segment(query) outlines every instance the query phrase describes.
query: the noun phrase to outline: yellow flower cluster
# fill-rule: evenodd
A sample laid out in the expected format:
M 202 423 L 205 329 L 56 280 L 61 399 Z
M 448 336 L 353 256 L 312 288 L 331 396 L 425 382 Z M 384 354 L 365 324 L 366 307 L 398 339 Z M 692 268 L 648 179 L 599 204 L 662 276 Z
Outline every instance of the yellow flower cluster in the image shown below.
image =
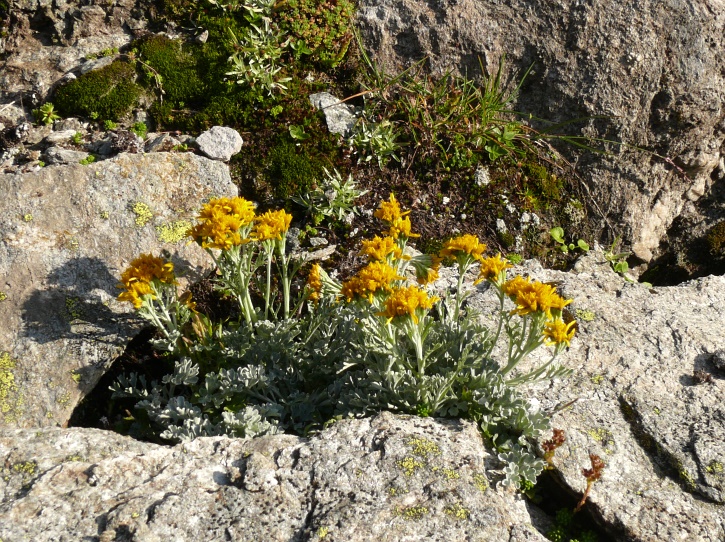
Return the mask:
M 121 301 L 127 301 L 133 304 L 135 308 L 139 308 L 143 303 L 143 296 L 151 295 L 154 300 L 156 297 L 150 283 L 155 280 L 167 284 L 175 284 L 175 275 L 173 269 L 173 263 L 167 262 L 163 259 L 147 254 L 142 254 L 131 262 L 129 267 L 122 273 L 121 282 L 117 287 L 126 290 L 117 297 Z
M 395 239 L 389 236 L 381 238 L 381 237 L 376 236 L 371 240 L 363 240 L 362 243 L 363 247 L 361 252 L 373 261 L 386 261 L 389 255 L 391 255 L 396 259 L 400 259 L 402 256 L 402 251 L 399 246 L 395 243 Z
M 412 237 L 419 237 L 418 234 L 411 233 L 411 224 L 408 215 L 410 211 L 402 212 L 399 204 L 393 194 L 391 194 L 388 201 L 382 201 L 378 209 L 374 214 L 375 217 L 385 222 L 389 225 L 388 235 L 394 239 L 401 237 L 406 239 Z
M 240 235 L 239 230 L 252 222 L 255 218 L 254 207 L 252 203 L 240 197 L 232 198 L 218 198 L 212 199 L 203 206 L 197 218 L 199 223 L 190 230 L 188 234 L 192 238 L 204 248 L 227 250 L 233 246 L 239 245 L 249 241 Z
M 410 286 L 394 290 L 385 302 L 385 310 L 379 314 L 386 317 L 390 320 L 399 316 L 410 316 L 415 324 L 419 323 L 417 309 L 426 310 L 432 308 L 433 304 L 438 301 L 439 297 L 429 297 L 426 292 L 415 286 Z
M 546 338 L 545 343 L 549 346 L 564 343 L 568 346 L 570 346 L 570 342 L 574 335 L 576 330 L 576 322 L 573 320 L 566 324 L 562 319 L 558 318 L 546 323 L 543 333 Z
M 486 245 L 480 242 L 477 236 L 469 234 L 465 234 L 448 240 L 445 244 L 439 255 L 444 258 L 449 257 L 456 258 L 460 255 L 467 254 L 480 262 L 483 258 L 482 254 L 486 249 Z
M 564 343 L 568 346 L 576 331 L 575 320 L 565 324 L 560 313 L 572 300 L 563 298 L 557 294 L 556 288 L 548 284 L 532 281 L 527 278 L 517 276 L 503 284 L 502 289 L 514 302 L 517 307 L 511 312 L 523 316 L 537 312 L 544 313 L 549 321 L 545 325 L 543 332 L 546 344 L 551 345 L 556 345 Z
M 281 240 L 290 227 L 292 216 L 283 210 L 269 211 L 257 217 L 256 216 L 254 230 L 252 236 L 259 241 L 274 240 Z
M 483 258 L 480 261 L 480 270 L 478 279 L 473 284 L 477 284 L 485 280 L 497 282 L 502 272 L 512 267 L 510 263 L 502 258 L 500 254 L 493 257 Z
M 307 283 L 307 287 L 310 292 L 308 295 L 309 300 L 317 302 L 320 298 L 320 294 L 322 290 L 322 282 L 319 264 L 314 264 L 311 268 L 308 277 Z
M 367 298 L 371 303 L 373 300 L 373 295 L 379 291 L 392 292 L 391 282 L 398 280 L 403 280 L 403 277 L 399 276 L 394 268 L 383 262 L 371 262 L 354 276 L 342 285 L 341 294 L 346 298 L 348 302 L 357 297 Z
M 513 312 L 522 316 L 539 311 L 545 313 L 549 319 L 553 318 L 551 310 L 560 311 L 573 300 L 566 300 L 557 294 L 556 288 L 548 284 L 542 283 L 536 281 L 532 282 L 527 278 L 517 276 L 503 284 L 503 290 L 514 302 L 516 306 Z

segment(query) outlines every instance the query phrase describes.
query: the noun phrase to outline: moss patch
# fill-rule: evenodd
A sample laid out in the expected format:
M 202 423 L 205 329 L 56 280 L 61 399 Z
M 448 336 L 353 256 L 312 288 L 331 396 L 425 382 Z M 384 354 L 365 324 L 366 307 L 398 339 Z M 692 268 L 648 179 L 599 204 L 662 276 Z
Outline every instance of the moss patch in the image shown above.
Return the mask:
M 144 91 L 136 82 L 136 72 L 134 66 L 125 61 L 116 61 L 106 67 L 83 74 L 75 80 L 57 89 L 52 101 L 64 116 L 74 116 L 78 115 L 116 121 L 128 114 L 137 102 Z

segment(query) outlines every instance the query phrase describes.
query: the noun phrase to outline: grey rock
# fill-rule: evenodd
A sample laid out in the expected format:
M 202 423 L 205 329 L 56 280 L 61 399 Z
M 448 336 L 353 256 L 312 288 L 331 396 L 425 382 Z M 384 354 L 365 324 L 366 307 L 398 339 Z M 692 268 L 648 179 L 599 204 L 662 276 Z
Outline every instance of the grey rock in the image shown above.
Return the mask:
M 203 133 L 196 138 L 196 142 L 201 152 L 211 159 L 223 161 L 229 161 L 233 155 L 238 153 L 241 149 L 243 142 L 242 138 L 237 131 L 231 128 L 218 126 L 214 126 L 209 130 Z
M 80 74 L 84 74 L 89 72 L 103 68 L 113 63 L 115 56 L 105 56 L 103 57 L 86 61 L 80 66 L 79 70 Z
M 475 0 L 443 0 L 432 2 L 409 0 L 362 0 L 357 15 L 364 44 L 380 67 L 393 74 L 424 58 L 433 75 L 449 71 L 472 76 L 495 75 L 503 53 L 508 61 L 506 76 L 516 80 L 533 64 L 532 69 L 513 109 L 558 123 L 580 117 L 608 116 L 584 122 L 579 134 L 645 147 L 671 159 L 687 174 L 687 178 L 666 162 L 625 147 L 611 146 L 612 155 L 596 155 L 559 144 L 560 150 L 574 162 L 590 191 L 589 204 L 603 231 L 608 223 L 624 225 L 625 231 L 607 232 L 613 236 L 622 232 L 631 243 L 634 254 L 647 261 L 658 255 L 660 242 L 675 218 L 683 212 L 699 213 L 689 200 L 710 192 L 711 176 L 725 152 L 723 124 L 725 101 L 725 11 L 720 0 L 622 1 L 608 0 L 592 2 L 505 0 L 486 2 Z
M 346 137 L 351 135 L 357 119 L 354 106 L 344 103 L 338 98 L 327 92 L 321 92 L 310 95 L 310 101 L 313 106 L 324 113 L 328 129 L 332 133 L 336 133 Z
M 150 134 L 145 145 L 145 152 L 167 152 L 172 150 L 181 143 L 179 141 L 168 134 L 162 134 L 154 136 Z
M 44 154 L 46 159 L 49 164 L 77 164 L 82 160 L 86 159 L 89 155 L 89 153 L 84 151 L 79 151 L 68 149 L 61 147 L 54 146 L 47 149 Z
M 725 478 L 720 467 L 725 463 L 725 381 L 710 363 L 725 342 L 725 329 L 719 323 L 725 321 L 725 277 L 706 277 L 674 287 L 651 288 L 626 281 L 612 271 L 601 250 L 592 250 L 582 258 L 572 274 L 545 269 L 531 261 L 517 271 L 542 281 L 555 282 L 564 296 L 575 300 L 566 308 L 578 319 L 578 333 L 561 360 L 574 371 L 572 376 L 549 385 L 532 386 L 529 392 L 547 411 L 555 411 L 551 424 L 566 431 L 567 441 L 557 452 L 553 461 L 564 483 L 575 493 L 582 494 L 586 484 L 580 469 L 590 467 L 589 453 L 598 454 L 606 464 L 603 478 L 593 486 L 589 501 L 597 514 L 616 532 L 625 533 L 628 541 L 681 540 L 711 542 L 723 540 L 725 521 L 721 506 L 725 499 Z M 470 303 L 487 315 L 496 302 L 493 292 L 481 287 Z M 700 383 L 694 377 L 695 371 L 704 371 L 712 377 Z
M 81 132 L 86 129 L 87 125 L 86 126 L 82 123 L 77 118 L 69 117 L 71 118 L 62 119 L 55 122 L 54 128 L 58 131 L 68 131 Z
M 55 144 L 69 142 L 74 136 L 77 130 L 71 129 L 67 130 L 55 131 L 48 135 L 44 140 L 44 142 L 55 145 Z
M 341 421 L 309 440 L 283 434 L 247 441 L 224 438 L 202 438 L 172 447 L 142 443 L 111 433 L 90 429 L 6 430 L 0 434 L 0 537 L 4 540 L 64 541 L 88 539 L 140 541 L 197 540 L 280 541 L 323 539 L 337 542 L 388 541 L 545 541 L 532 525 L 529 510 L 520 497 L 496 488 L 491 468 L 499 465 L 482 442 L 474 423 L 395 416 L 385 413 L 371 419 Z
M 142 253 L 168 253 L 185 285 L 209 270 L 209 258 L 200 247 L 175 238 L 172 233 L 192 221 L 204 197 L 237 194 L 225 165 L 190 154 L 156 153 L 152 155 L 123 155 L 87 166 L 75 165 L 42 168 L 26 174 L 0 176 L 0 287 L 4 299 L 0 304 L 0 348 L 3 389 L 0 408 L 0 426 L 38 427 L 66 423 L 78 402 L 94 385 L 141 327 L 130 306 L 117 300 L 119 276 L 131 261 Z

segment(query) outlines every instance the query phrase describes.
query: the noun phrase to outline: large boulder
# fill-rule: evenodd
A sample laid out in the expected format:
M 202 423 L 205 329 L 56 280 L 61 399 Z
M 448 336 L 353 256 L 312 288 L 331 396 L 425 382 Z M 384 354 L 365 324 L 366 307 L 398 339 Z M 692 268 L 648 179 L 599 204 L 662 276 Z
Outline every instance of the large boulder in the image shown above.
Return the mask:
M 563 360 L 574 372 L 571 377 L 531 388 L 530 393 L 546 411 L 553 412 L 552 426 L 566 430 L 567 442 L 557 451 L 554 461 L 560 481 L 574 494 L 581 495 L 587 483 L 580 470 L 590 467 L 589 453 L 598 454 L 606 464 L 603 478 L 595 484 L 588 502 L 617 539 L 647 542 L 656 540 L 712 542 L 723 540 L 725 529 L 725 362 L 725 277 L 708 277 L 673 287 L 654 288 L 626 281 L 612 270 L 601 251 L 593 251 L 578 262 L 574 273 L 545 270 L 535 262 L 527 262 L 524 272 L 535 279 L 558 284 L 559 290 L 574 302 L 567 307 L 578 320 L 578 332 Z M 483 288 L 470 302 L 485 313 L 497 303 L 493 292 Z
M 584 117 L 582 134 L 623 144 L 605 145 L 612 155 L 576 152 L 573 147 L 561 146 L 589 187 L 591 213 L 601 221 L 598 227 L 612 237 L 623 233 L 637 256 L 648 261 L 658 254 L 660 242 L 675 218 L 682 213 L 700 213 L 691 203 L 707 193 L 714 179 L 725 178 L 725 5 L 722 0 L 621 1 L 573 2 L 558 0 L 503 0 L 489 3 L 476 0 L 440 0 L 432 3 L 409 0 L 361 0 L 358 21 L 366 48 L 385 71 L 396 72 L 425 57 L 434 75 L 450 71 L 471 76 L 496 74 L 501 58 L 506 55 L 508 77 L 515 79 L 533 64 L 514 109 L 557 123 Z M 639 152 L 633 147 L 644 147 L 661 156 Z
M 6 430 L 0 433 L 0 536 L 3 540 L 66 541 L 76 540 L 177 541 L 221 540 L 268 541 L 319 540 L 345 542 L 380 541 L 479 541 L 546 542 L 533 526 L 526 504 L 520 497 L 497 488 L 488 470 L 495 461 L 483 444 L 474 424 L 382 414 L 372 419 L 341 421 L 310 440 L 282 434 L 248 441 L 224 438 L 201 438 L 171 448 L 145 443 L 95 429 Z
M 190 154 L 156 153 L 148 155 L 129 154 L 86 166 L 80 164 L 40 168 L 32 173 L 0 176 L 0 286 L 0 426 L 36 427 L 65 424 L 80 399 L 91 389 L 141 326 L 128 304 L 117 302 L 119 275 L 139 253 L 166 254 L 176 265 L 176 271 L 188 281 L 199 278 L 210 269 L 210 259 L 202 249 L 182 238 L 205 197 L 237 195 L 226 165 Z

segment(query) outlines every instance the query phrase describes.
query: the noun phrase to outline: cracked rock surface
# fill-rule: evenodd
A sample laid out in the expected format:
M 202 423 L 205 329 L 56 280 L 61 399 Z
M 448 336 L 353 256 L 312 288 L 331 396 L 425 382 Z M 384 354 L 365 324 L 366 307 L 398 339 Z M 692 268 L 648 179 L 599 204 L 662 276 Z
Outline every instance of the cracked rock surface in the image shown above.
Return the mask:
M 587 485 L 580 469 L 590 467 L 589 453 L 598 454 L 606 464 L 603 478 L 594 485 L 589 499 L 600 518 L 621 541 L 725 541 L 725 372 L 715 364 L 725 343 L 725 276 L 712 276 L 671 287 L 655 288 L 625 281 L 611 270 L 601 251 L 594 250 L 579 260 L 573 273 L 545 270 L 535 262 L 528 262 L 522 271 L 540 281 L 554 281 L 565 297 L 575 300 L 567 307 L 578 320 L 578 332 L 563 360 L 575 372 L 569 378 L 532 388 L 529 392 L 549 411 L 560 409 L 552 418 L 552 426 L 566 430 L 567 441 L 555 454 L 554 462 L 562 483 L 578 496 Z M 492 292 L 482 291 L 471 301 L 482 310 L 493 305 Z
M 282 434 L 248 441 L 221 438 L 203 438 L 168 448 L 93 429 L 6 430 L 0 434 L 0 517 L 0 537 L 4 540 L 64 541 L 89 540 L 163 541 L 174 540 L 297 541 L 322 539 L 341 542 L 376 541 L 545 541 L 533 527 L 524 501 L 515 495 L 496 489 L 488 469 L 495 460 L 483 445 L 475 425 L 467 422 L 445 422 L 384 413 L 372 419 L 341 421 L 309 440 Z

